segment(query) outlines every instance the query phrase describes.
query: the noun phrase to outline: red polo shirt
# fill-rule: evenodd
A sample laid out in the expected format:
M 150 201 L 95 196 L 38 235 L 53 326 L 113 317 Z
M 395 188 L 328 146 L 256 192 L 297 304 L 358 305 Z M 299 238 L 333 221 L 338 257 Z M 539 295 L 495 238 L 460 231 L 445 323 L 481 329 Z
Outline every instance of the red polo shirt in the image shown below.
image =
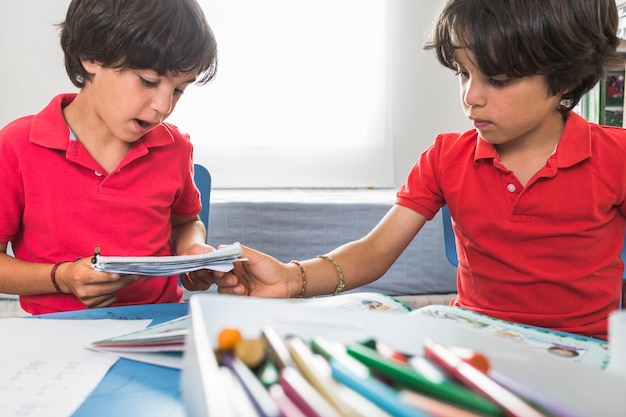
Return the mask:
M 193 182 L 192 146 L 188 137 L 171 125 L 163 123 L 136 142 L 117 169 L 109 174 L 92 158 L 79 141 L 73 140 L 63 118 L 62 109 L 74 99 L 74 94 L 56 96 L 39 114 L 18 119 L 0 131 L 0 191 L 3 201 L 0 207 L 0 241 L 11 242 L 15 257 L 30 262 L 50 263 L 91 256 L 96 245 L 100 246 L 103 255 L 140 256 L 173 254 L 169 240 L 171 229 L 170 218 L 172 214 L 188 217 L 198 214 L 201 207 L 198 191 Z M 117 292 L 117 305 L 180 302 L 182 293 L 176 277 L 142 279 Z M 79 300 L 71 295 L 48 294 L 21 297 L 22 308 L 34 314 L 86 308 Z
M 452 216 L 459 258 L 457 276 L 458 296 L 452 304 L 511 321 L 603 338 L 607 337 L 607 316 L 618 308 L 623 268 L 619 255 L 624 242 L 626 179 L 626 130 L 592 124 L 571 112 L 557 148 L 546 164 L 524 187 L 510 170 L 501 164 L 494 146 L 480 139 L 474 130 L 460 134 L 441 134 L 428 150 L 423 153 L 398 193 L 397 203 L 408 207 L 431 219 L 443 204 L 448 204 Z

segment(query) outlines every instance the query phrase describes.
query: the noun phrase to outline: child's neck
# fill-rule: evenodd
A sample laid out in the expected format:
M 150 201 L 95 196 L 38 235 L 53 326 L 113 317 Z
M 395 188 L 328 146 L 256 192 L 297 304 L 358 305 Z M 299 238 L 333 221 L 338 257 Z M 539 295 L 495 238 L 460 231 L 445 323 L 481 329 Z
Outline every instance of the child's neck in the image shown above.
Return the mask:
M 508 169 L 512 171 L 523 186 L 527 184 L 538 171 L 544 168 L 554 149 L 549 151 L 523 152 L 510 153 L 503 157 L 500 155 L 500 162 Z
M 564 122 L 548 132 L 543 132 L 541 136 L 537 136 L 533 138 L 518 139 L 504 144 L 495 145 L 501 163 L 508 169 L 512 171 L 523 186 L 527 184 L 538 171 L 544 168 L 551 155 L 555 152 L 564 128 Z
M 133 145 L 112 137 L 107 133 L 100 133 L 99 129 L 91 127 L 88 115 L 81 115 L 80 106 L 74 105 L 80 96 L 75 101 L 66 107 L 63 111 L 66 123 L 76 138 L 87 151 L 104 170 L 107 173 L 111 173 L 117 168 Z

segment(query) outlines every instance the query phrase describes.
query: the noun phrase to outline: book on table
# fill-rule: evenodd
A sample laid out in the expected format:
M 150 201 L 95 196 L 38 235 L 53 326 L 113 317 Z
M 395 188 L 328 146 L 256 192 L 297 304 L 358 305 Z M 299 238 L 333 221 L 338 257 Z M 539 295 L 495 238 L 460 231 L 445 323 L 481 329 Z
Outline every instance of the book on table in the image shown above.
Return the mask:
M 601 369 L 606 367 L 609 359 L 608 344 L 603 340 L 532 326 L 505 321 L 466 309 L 447 305 L 428 305 L 414 310 L 400 300 L 383 294 L 371 292 L 353 292 L 335 296 L 280 300 L 287 303 L 351 310 L 363 310 L 398 313 L 417 316 L 424 316 L 453 322 L 461 327 L 509 341 L 513 344 L 575 362 L 580 362 Z M 189 315 L 128 334 L 93 342 L 92 348 L 120 352 L 151 352 L 166 351 L 170 352 L 183 351 L 189 324 Z

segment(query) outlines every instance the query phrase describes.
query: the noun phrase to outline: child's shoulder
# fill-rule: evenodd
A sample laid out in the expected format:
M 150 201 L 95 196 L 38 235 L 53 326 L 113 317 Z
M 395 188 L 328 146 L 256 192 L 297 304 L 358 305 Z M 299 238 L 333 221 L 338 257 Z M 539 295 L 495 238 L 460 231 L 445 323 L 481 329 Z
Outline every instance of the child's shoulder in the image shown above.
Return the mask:
M 622 127 L 617 126 L 603 125 L 589 121 L 582 116 L 574 112 L 570 112 L 567 119 L 564 135 L 569 134 L 569 135 L 576 134 L 584 134 L 588 131 L 592 140 L 599 136 L 611 136 L 619 138 L 626 138 L 626 130 Z
M 605 136 L 609 136 L 617 138 L 618 140 L 622 140 L 626 139 L 626 129 L 622 127 L 616 126 L 601 125 L 592 123 L 590 123 L 590 133 L 592 136 L 592 138 L 602 135 Z
M 477 144 L 478 134 L 475 128 L 464 132 L 447 132 L 438 134 L 433 145 L 433 149 L 444 154 L 451 154 L 468 153 L 472 154 L 475 152 Z
M 626 153 L 626 129 L 621 127 L 601 125 L 593 123 L 589 123 L 589 139 L 591 143 L 591 148 L 597 151 L 605 149 L 614 154 L 624 157 Z
M 29 115 L 27 116 L 23 116 L 14 120 L 10 122 L 0 129 L 0 142 L 3 143 L 9 138 L 13 141 L 17 140 L 20 138 L 28 139 L 34 115 Z
M 174 139 L 189 140 L 190 138 L 189 134 L 185 132 L 180 129 L 175 125 L 168 122 L 163 122 L 158 128 L 163 129 L 163 133 L 166 133 L 173 137 Z
M 170 122 L 167 122 L 165 121 L 161 123 L 161 127 L 162 127 L 175 134 L 185 134 L 178 126 Z
M 67 125 L 63 115 L 63 108 L 68 104 L 76 97 L 76 93 L 67 93 L 54 96 L 48 104 L 36 114 L 32 114 L 20 117 L 10 122 L 0 130 L 0 140 L 5 142 L 8 138 L 12 142 L 18 142 L 22 140 L 28 141 L 35 137 L 45 136 L 50 137 L 60 133 L 66 136 L 68 131 Z
M 168 150 L 176 149 L 180 152 L 185 153 L 191 152 L 192 146 L 190 135 L 171 123 L 164 122 L 153 129 L 144 136 L 144 144 L 149 147 L 164 145 L 168 145 Z
M 469 141 L 474 141 L 478 137 L 478 133 L 475 129 L 471 129 L 463 132 L 444 132 L 437 135 L 436 141 L 441 141 L 446 142 L 447 145 L 462 143 Z

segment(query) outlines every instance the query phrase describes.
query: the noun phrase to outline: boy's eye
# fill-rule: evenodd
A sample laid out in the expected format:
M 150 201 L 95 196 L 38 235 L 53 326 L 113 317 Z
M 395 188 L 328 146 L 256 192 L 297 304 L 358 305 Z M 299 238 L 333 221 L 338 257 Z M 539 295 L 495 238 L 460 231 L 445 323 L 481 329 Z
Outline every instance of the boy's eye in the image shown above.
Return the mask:
M 143 85 L 147 87 L 154 87 L 158 86 L 158 83 L 156 82 L 150 81 L 142 77 L 140 77 L 140 80 Z
M 511 82 L 511 79 L 509 78 L 490 78 L 490 82 L 493 86 L 498 87 L 503 87 L 507 85 Z

